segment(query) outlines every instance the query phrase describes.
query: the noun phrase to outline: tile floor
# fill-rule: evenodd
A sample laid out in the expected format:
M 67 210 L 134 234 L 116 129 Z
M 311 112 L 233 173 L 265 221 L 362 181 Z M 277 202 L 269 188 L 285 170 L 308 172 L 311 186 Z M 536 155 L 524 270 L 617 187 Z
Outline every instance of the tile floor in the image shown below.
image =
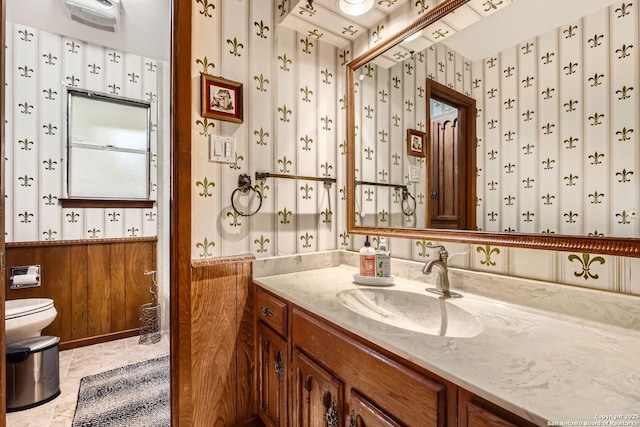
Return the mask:
M 168 336 L 164 335 L 159 343 L 150 345 L 138 345 L 138 336 L 134 337 L 60 352 L 59 356 L 60 372 L 60 383 L 61 395 L 46 404 L 27 410 L 6 414 L 6 425 L 10 427 L 70 427 L 74 416 L 79 386 L 82 377 L 95 374 L 122 366 L 169 354 L 169 343 Z

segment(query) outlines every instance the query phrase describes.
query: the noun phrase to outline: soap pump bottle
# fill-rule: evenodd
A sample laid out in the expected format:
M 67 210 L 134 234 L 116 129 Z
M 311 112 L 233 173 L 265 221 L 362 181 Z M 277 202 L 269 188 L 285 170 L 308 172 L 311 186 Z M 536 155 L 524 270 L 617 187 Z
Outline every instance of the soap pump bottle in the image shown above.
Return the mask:
M 387 247 L 385 238 L 381 238 L 379 244 L 378 249 L 375 251 L 376 255 L 376 277 L 391 277 L 390 253 Z
M 359 250 L 360 266 L 360 276 L 375 277 L 376 256 L 376 252 L 371 246 L 371 244 L 369 240 L 369 236 L 366 236 L 365 242 L 363 247 Z

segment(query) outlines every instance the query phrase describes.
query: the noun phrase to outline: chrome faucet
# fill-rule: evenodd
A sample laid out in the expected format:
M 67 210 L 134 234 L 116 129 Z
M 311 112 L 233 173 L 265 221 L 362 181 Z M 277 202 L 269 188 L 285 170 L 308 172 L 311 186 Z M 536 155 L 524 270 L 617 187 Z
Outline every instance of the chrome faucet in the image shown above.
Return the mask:
M 443 245 L 437 245 L 430 248 L 441 248 L 438 252 L 438 257 L 427 262 L 422 270 L 423 274 L 431 274 L 433 267 L 435 266 L 439 267 L 439 273 L 436 277 L 436 288 L 427 288 L 426 290 L 433 293 L 444 296 L 446 298 L 453 297 L 458 298 L 463 296 L 450 290 L 450 285 L 448 275 L 448 268 L 447 263 L 449 255 L 446 249 Z

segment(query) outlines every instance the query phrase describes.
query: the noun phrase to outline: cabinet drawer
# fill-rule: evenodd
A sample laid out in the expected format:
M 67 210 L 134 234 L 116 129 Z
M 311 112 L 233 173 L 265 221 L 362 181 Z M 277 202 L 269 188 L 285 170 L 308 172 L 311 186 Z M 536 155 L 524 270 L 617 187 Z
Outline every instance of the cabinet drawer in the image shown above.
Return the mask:
M 359 415 L 362 421 L 366 415 L 375 426 L 383 425 L 430 426 L 439 427 L 454 426 L 456 417 L 447 418 L 449 395 L 452 412 L 455 415 L 455 387 L 448 388 L 447 384 L 421 374 L 375 351 L 360 341 L 349 337 L 318 318 L 294 308 L 292 312 L 292 331 L 293 345 L 350 387 L 354 388 L 376 408 L 373 414 Z M 358 415 L 354 412 L 354 418 Z
M 287 334 L 287 325 L 288 317 L 287 304 L 283 301 L 258 287 L 256 295 L 256 314 L 258 319 L 259 319 L 272 328 L 282 336 L 285 337 Z

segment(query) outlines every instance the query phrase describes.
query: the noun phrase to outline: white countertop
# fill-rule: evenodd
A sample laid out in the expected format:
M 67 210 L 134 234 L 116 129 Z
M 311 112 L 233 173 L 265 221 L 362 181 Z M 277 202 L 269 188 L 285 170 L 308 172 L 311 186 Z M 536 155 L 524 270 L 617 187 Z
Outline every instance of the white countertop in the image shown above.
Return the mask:
M 328 320 L 528 420 L 540 425 L 564 425 L 559 423 L 609 421 L 608 416 L 637 416 L 640 412 L 640 331 L 504 302 L 462 291 L 465 297 L 446 301 L 474 314 L 484 329 L 474 338 L 452 338 L 428 335 L 395 328 L 354 313 L 341 304 L 335 296 L 340 291 L 367 287 L 353 283 L 353 274 L 358 273 L 356 268 L 346 265 L 254 278 L 255 282 L 279 296 Z M 437 297 L 424 291 L 427 283 L 396 277 L 394 287 L 384 289 L 399 290 Z M 626 421 L 632 423 L 611 425 L 640 425 L 640 419 L 619 418 L 616 422 Z

